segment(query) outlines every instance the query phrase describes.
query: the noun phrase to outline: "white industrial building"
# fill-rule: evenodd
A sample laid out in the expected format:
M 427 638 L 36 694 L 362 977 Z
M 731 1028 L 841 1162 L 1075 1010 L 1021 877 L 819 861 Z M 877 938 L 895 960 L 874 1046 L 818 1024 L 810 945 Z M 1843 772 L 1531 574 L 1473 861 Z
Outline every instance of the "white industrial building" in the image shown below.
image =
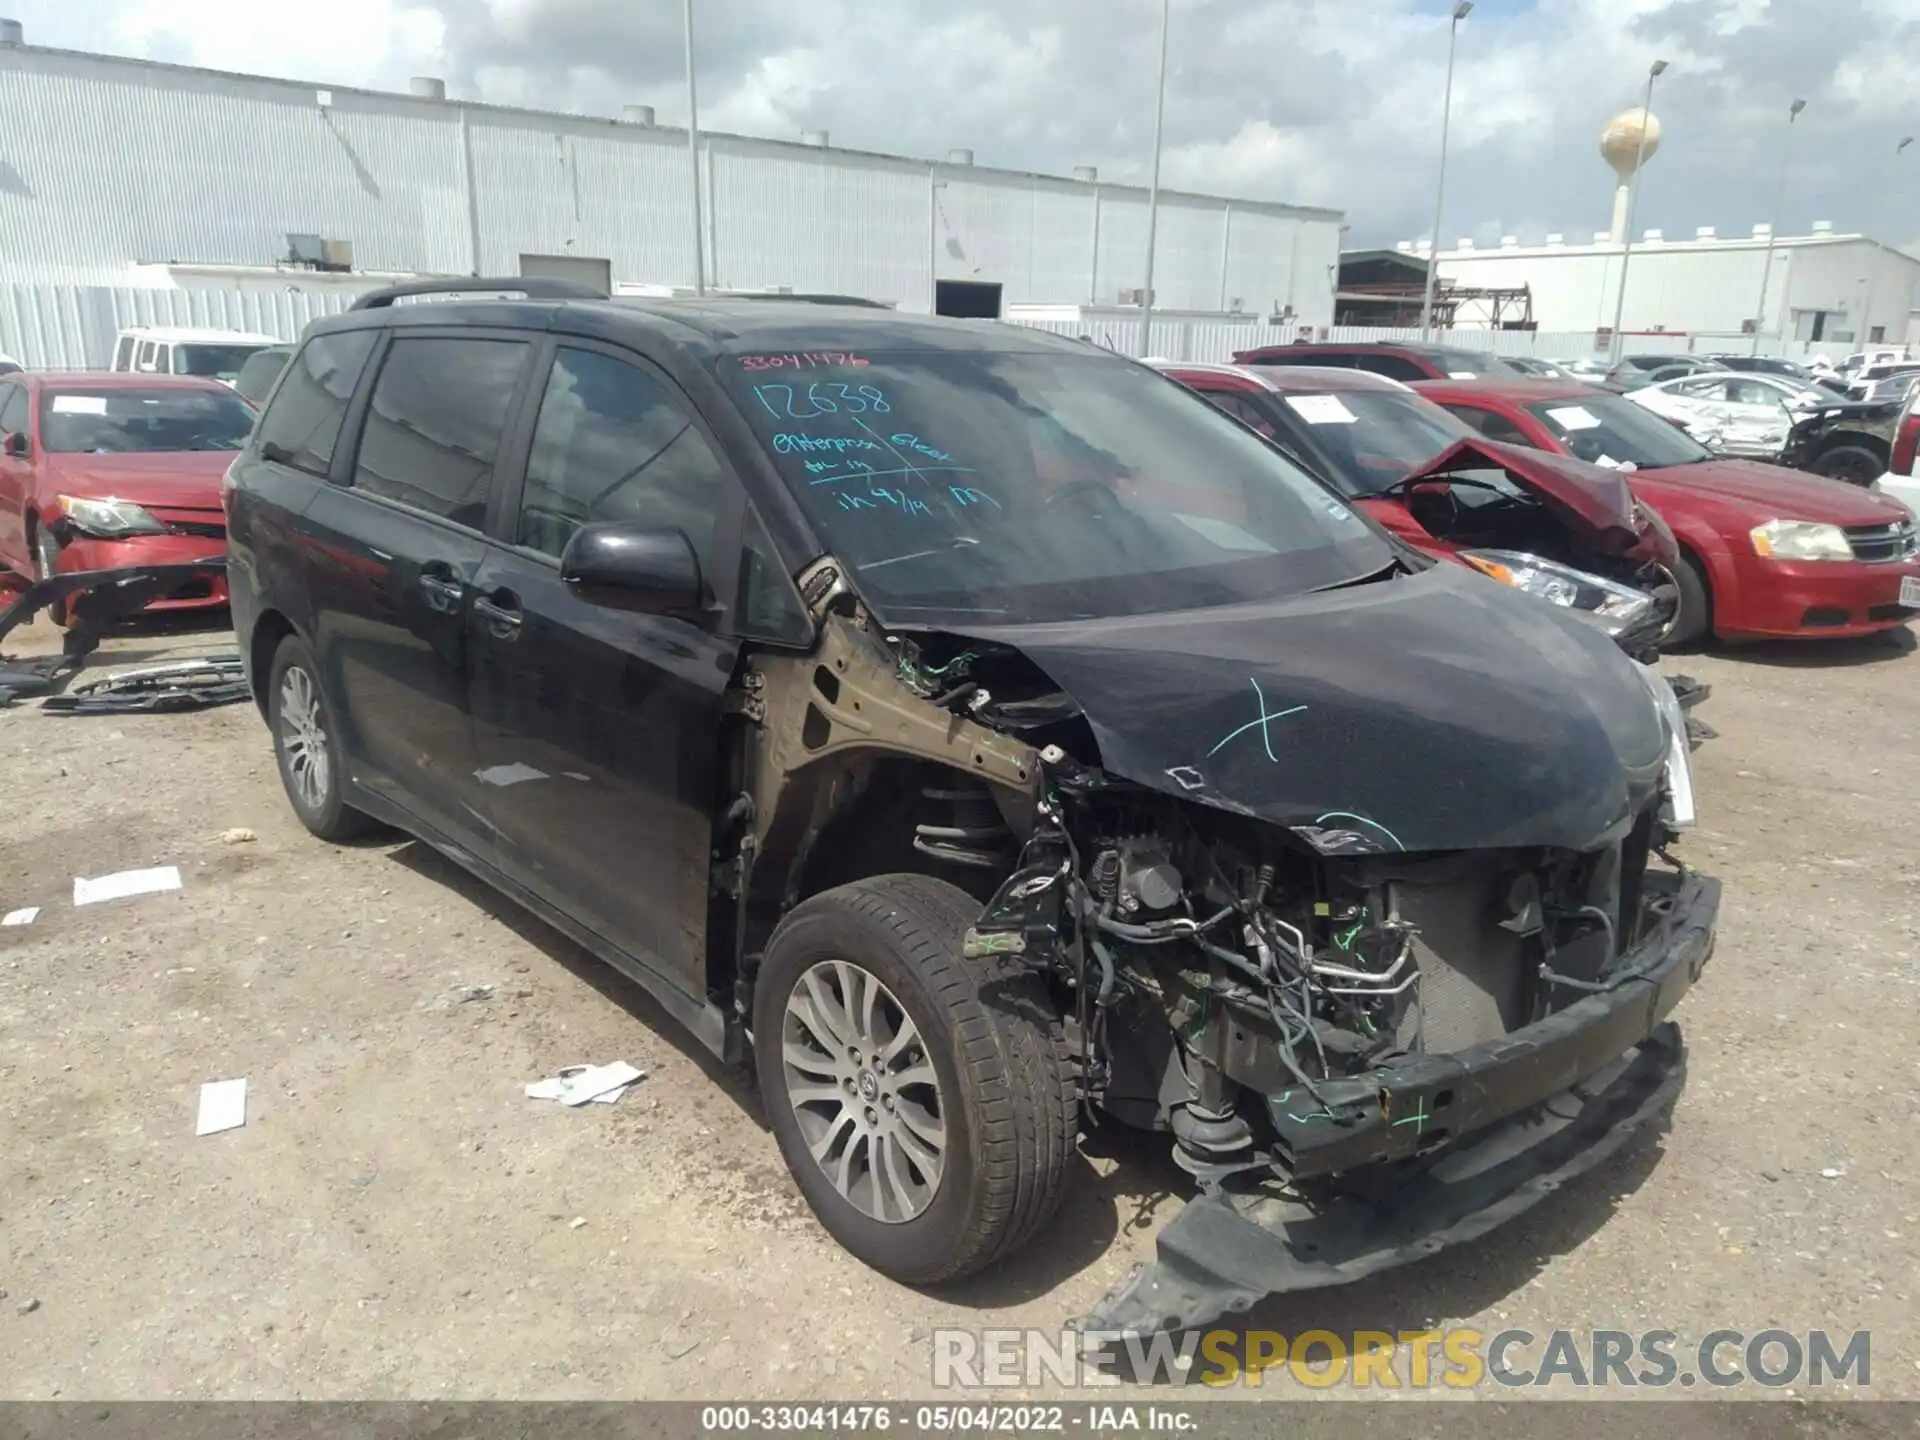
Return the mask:
M 1741 236 L 1723 236 L 1705 226 L 1684 240 L 1646 229 L 1631 247 L 1621 328 L 1628 336 L 1663 332 L 1718 341 L 1751 333 L 1757 316 L 1761 337 L 1771 341 L 1920 342 L 1920 259 L 1859 234 L 1838 233 L 1820 221 L 1809 235 L 1770 237 L 1764 224 Z M 1541 331 L 1593 331 L 1613 324 L 1625 248 L 1611 232 L 1600 231 L 1590 243 L 1570 243 L 1563 235 L 1548 235 L 1544 244 L 1523 245 L 1518 237 L 1504 237 L 1497 249 L 1477 248 L 1467 240 L 1437 256 L 1442 281 L 1474 288 L 1529 287 L 1533 319 Z M 1419 258 L 1425 248 L 1404 244 L 1398 248 Z M 1768 276 L 1763 310 L 1762 274 Z
M 564 273 L 611 286 L 691 286 L 696 276 L 688 133 L 655 123 L 650 109 L 630 105 L 619 118 L 538 112 L 447 99 L 437 80 L 402 95 L 256 77 L 27 46 L 15 27 L 0 26 L 0 286 L 169 286 L 204 289 L 363 288 L 379 275 Z M 855 294 L 918 309 L 999 313 L 1024 304 L 1138 305 L 1145 276 L 1146 192 L 1080 171 L 1071 178 L 976 166 L 963 150 L 937 162 L 832 147 L 824 134 L 788 142 L 701 132 L 699 173 L 705 277 L 713 287 Z M 1162 191 L 1158 218 L 1155 305 L 1179 312 L 1283 314 L 1321 325 L 1330 320 L 1341 216 L 1330 210 Z

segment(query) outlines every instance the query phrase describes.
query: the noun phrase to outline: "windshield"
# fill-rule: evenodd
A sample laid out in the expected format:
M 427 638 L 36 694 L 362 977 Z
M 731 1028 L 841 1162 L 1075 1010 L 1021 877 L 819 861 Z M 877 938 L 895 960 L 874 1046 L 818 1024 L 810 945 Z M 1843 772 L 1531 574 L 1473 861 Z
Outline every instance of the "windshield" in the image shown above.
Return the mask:
M 215 379 L 228 383 L 233 381 L 248 358 L 264 347 L 258 343 L 238 343 L 234 344 L 175 344 L 172 373 Z
M 855 573 L 863 594 L 892 613 L 1025 623 L 1199 608 L 1296 593 L 1360 579 L 1390 566 L 1395 552 L 1371 526 L 1312 477 L 1200 399 L 1142 366 L 1096 354 L 932 352 L 856 355 L 836 353 L 732 357 L 720 373 L 828 549 Z
M 57 390 L 43 396 L 40 423 L 43 448 L 51 453 L 130 453 L 240 450 L 252 429 L 253 411 L 235 395 L 196 388 L 115 388 L 107 390 Z
M 1473 432 L 1463 422 L 1424 398 L 1401 391 L 1355 391 L 1314 394 L 1246 394 L 1256 409 L 1274 414 L 1275 424 L 1254 427 L 1281 436 L 1302 433 L 1326 463 L 1338 487 L 1349 497 L 1370 495 L 1390 486 Z
M 1576 399 L 1535 402 L 1525 407 L 1544 424 L 1575 458 L 1615 469 L 1629 464 L 1641 470 L 1696 463 L 1713 458 L 1712 453 L 1676 426 L 1635 403 L 1606 394 L 1596 393 Z

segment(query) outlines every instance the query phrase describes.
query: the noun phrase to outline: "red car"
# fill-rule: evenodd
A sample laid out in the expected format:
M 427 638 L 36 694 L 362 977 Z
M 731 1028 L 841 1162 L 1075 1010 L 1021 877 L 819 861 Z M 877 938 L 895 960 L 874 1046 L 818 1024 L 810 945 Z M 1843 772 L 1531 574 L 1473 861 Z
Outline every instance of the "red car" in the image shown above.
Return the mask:
M 213 380 L 86 372 L 69 374 L 25 373 L 0 377 L 0 581 L 28 582 L 62 572 L 198 560 L 225 555 L 226 535 L 220 493 L 222 475 L 251 432 L 254 413 L 231 389 Z M 224 578 L 214 578 L 152 605 L 156 609 L 221 605 L 228 598 Z
M 1718 458 L 1675 426 L 1618 396 L 1577 384 L 1550 381 L 1421 382 L 1416 389 L 1495 442 L 1543 449 L 1620 470 L 1631 466 L 1630 482 L 1637 497 L 1660 512 L 1679 540 L 1682 562 L 1674 572 L 1682 597 L 1682 625 L 1669 644 L 1703 636 L 1793 638 L 1859 635 L 1897 627 L 1920 613 L 1920 540 L 1913 515 L 1900 502 L 1853 485 L 1753 461 Z
M 1489 442 L 1403 383 L 1358 370 L 1163 362 L 1156 367 L 1265 436 L 1403 540 L 1426 554 L 1462 563 L 1575 608 L 1592 609 L 1600 599 L 1570 593 L 1584 581 L 1549 564 L 1518 565 L 1518 557 L 1534 557 L 1643 591 L 1661 587 L 1678 561 L 1678 550 L 1660 518 L 1636 503 L 1622 476 L 1563 457 Z

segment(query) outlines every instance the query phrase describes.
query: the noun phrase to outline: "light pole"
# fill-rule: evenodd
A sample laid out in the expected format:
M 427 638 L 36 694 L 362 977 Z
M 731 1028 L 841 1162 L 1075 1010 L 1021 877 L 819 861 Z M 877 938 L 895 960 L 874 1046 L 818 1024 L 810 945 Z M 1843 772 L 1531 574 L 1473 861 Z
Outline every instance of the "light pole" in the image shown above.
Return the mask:
M 689 110 L 688 125 L 696 294 L 704 295 L 706 287 L 705 274 L 704 239 L 698 135 L 693 16 L 693 0 L 685 0 L 684 13 L 686 83 Z
M 1874 342 L 1871 333 L 1870 321 L 1877 297 L 1877 280 L 1879 267 L 1876 260 L 1873 277 L 1868 280 L 1861 318 L 1854 327 L 1856 343 L 1863 347 Z M 1914 136 L 1905 136 L 1897 142 L 1893 155 L 1896 160 L 1914 141 Z
M 1625 224 L 1622 235 L 1622 256 L 1616 307 L 1610 334 L 1609 355 L 1610 366 L 1618 364 L 1622 349 L 1621 330 L 1638 191 L 1645 155 L 1647 130 L 1652 118 L 1651 104 L 1654 82 L 1669 66 L 1664 59 L 1656 59 L 1649 68 L 1634 170 L 1629 189 Z
M 1773 217 L 1769 223 L 1767 244 L 1765 248 L 1760 292 L 1749 356 L 1758 354 L 1761 332 L 1765 322 L 1767 297 L 1771 272 L 1771 261 L 1784 203 L 1789 167 L 1793 123 L 1806 106 L 1806 100 L 1795 98 L 1790 105 L 1788 130 L 1782 146 L 1780 171 Z
M 1473 0 L 1458 0 L 1453 8 L 1450 24 L 1448 58 L 1444 90 L 1438 178 L 1436 192 L 1434 219 L 1421 314 L 1421 336 L 1423 341 L 1430 339 L 1433 302 L 1435 292 L 1443 208 L 1452 89 L 1458 25 L 1473 9 Z
M 1171 0 L 1162 0 L 1162 19 L 1159 56 L 1159 74 L 1148 208 L 1145 265 L 1145 284 L 1142 296 L 1142 317 L 1139 329 L 1139 355 L 1144 357 L 1150 354 L 1150 332 L 1152 315 L 1158 191 L 1161 166 Z

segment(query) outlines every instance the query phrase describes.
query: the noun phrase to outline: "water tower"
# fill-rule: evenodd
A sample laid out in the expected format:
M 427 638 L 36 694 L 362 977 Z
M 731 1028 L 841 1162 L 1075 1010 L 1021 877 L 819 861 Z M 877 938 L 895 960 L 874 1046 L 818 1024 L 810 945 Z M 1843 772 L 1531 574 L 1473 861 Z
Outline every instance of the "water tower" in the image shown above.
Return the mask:
M 1636 107 L 1618 114 L 1605 123 L 1600 138 L 1600 152 L 1618 178 L 1613 204 L 1610 232 L 1614 243 L 1622 243 L 1626 237 L 1630 195 L 1636 171 L 1658 151 L 1661 129 L 1658 117 L 1645 107 Z

